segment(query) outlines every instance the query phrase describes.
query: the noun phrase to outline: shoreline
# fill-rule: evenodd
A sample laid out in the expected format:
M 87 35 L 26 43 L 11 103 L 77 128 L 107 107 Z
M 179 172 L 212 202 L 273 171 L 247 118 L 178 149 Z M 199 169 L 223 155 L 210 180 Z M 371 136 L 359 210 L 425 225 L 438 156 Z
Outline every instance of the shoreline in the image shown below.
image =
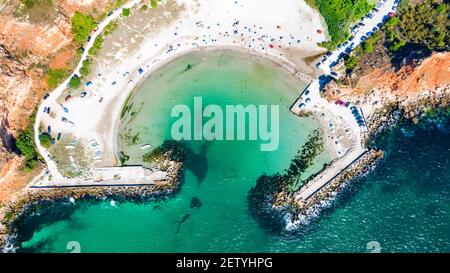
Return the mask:
M 274 193 L 271 208 L 273 213 L 283 213 L 287 231 L 291 231 L 308 225 L 322 214 L 326 210 L 333 207 L 336 202 L 347 189 L 352 187 L 354 180 L 359 178 L 365 175 L 375 168 L 383 160 L 384 152 L 376 148 L 372 148 L 341 172 L 322 188 L 316 192 L 307 200 L 295 200 L 293 192 L 287 196 Z M 409 120 L 417 125 L 424 119 L 428 118 L 425 110 L 429 110 L 432 112 L 447 111 L 450 104 L 450 93 L 447 88 L 442 88 L 442 92 L 432 93 L 425 95 L 421 93 L 416 98 L 405 101 L 397 100 L 378 108 L 376 112 L 370 116 L 368 123 L 369 129 L 364 140 L 367 145 L 371 146 L 370 142 L 374 140 L 381 134 L 385 133 L 391 128 L 400 124 L 405 121 Z M 308 179 L 310 181 L 315 178 L 313 176 Z M 320 172 L 315 175 L 320 175 Z
M 183 172 L 184 162 L 175 162 L 175 164 L 171 164 L 167 172 L 169 174 L 167 180 L 150 185 L 126 186 L 127 185 L 86 187 L 34 188 L 28 187 L 23 189 L 18 195 L 15 201 L 7 204 L 2 209 L 3 217 L 0 222 L 0 252 L 13 252 L 18 247 L 15 243 L 14 238 L 17 232 L 16 222 L 25 216 L 36 206 L 50 202 L 68 201 L 74 203 L 78 200 L 93 199 L 91 200 L 101 201 L 109 198 L 121 201 L 142 202 L 157 200 L 162 200 L 176 194 L 180 188 L 183 181 Z M 166 152 L 164 156 L 168 161 L 172 152 Z
M 77 104 L 70 110 L 93 111 L 93 121 L 84 126 L 76 136 L 84 142 L 93 137 L 98 138 L 103 150 L 102 161 L 97 163 L 102 166 L 111 165 L 117 166 L 119 161 L 119 135 L 121 124 L 121 111 L 151 74 L 165 66 L 189 54 L 200 54 L 211 51 L 224 52 L 238 52 L 272 65 L 306 83 L 314 81 L 305 71 L 312 68 L 315 74 L 317 70 L 311 65 L 300 65 L 289 60 L 286 53 L 280 57 L 276 54 L 285 51 L 277 48 L 272 52 L 262 50 L 245 48 L 241 45 L 212 45 L 202 46 L 194 45 L 176 49 L 173 53 L 166 53 L 159 51 L 158 57 L 149 53 L 144 56 L 143 61 L 136 62 L 135 57 L 149 48 L 151 39 L 137 51 L 125 57 L 115 70 L 106 71 L 109 82 L 119 75 L 119 69 L 132 73 L 129 78 L 120 78 L 118 86 L 110 87 L 105 79 L 100 85 L 100 89 L 111 89 L 107 102 L 99 106 L 99 110 L 88 106 L 77 108 Z M 385 102 L 381 107 L 372 106 L 370 110 L 374 110 L 367 121 L 368 132 L 363 132 L 353 125 L 354 121 L 339 113 L 340 109 L 329 102 L 325 103 L 320 97 L 316 105 L 308 110 L 324 132 L 324 142 L 326 151 L 332 156 L 334 162 L 355 150 L 365 149 L 371 141 L 390 127 L 395 125 L 405 118 L 409 118 L 415 123 L 419 123 L 420 119 L 425 115 L 426 107 L 448 107 L 449 97 L 448 89 L 444 89 L 442 93 L 431 93 L 421 101 L 420 96 L 427 92 L 420 92 L 417 99 L 398 98 L 394 101 Z M 288 210 L 291 216 L 286 219 L 286 229 L 295 229 L 317 217 L 323 210 L 333 205 L 334 201 L 351 185 L 353 180 L 365 174 L 376 166 L 383 156 L 382 151 L 374 150 L 365 151 L 330 180 L 316 191 L 303 200 L 296 199 L 295 192 L 290 194 L 272 209 Z M 40 190 L 39 195 L 27 186 L 24 191 L 23 196 L 24 200 L 17 198 L 16 202 L 20 208 L 16 211 L 13 207 L 1 208 L 7 213 L 12 212 L 19 218 L 26 214 L 30 204 L 36 204 L 41 198 L 43 202 L 63 200 L 71 193 L 82 198 L 92 198 L 100 200 L 106 196 L 122 196 L 126 199 L 144 196 L 160 195 L 165 196 L 176 193 L 182 180 L 171 181 L 176 184 L 174 189 L 168 192 L 148 189 L 154 186 L 140 186 L 137 191 L 130 191 L 130 187 L 112 187 L 106 186 L 101 188 L 89 189 L 77 188 L 66 190 L 57 189 L 47 190 Z M 308 182 L 320 175 L 323 170 L 308 178 Z M 43 157 L 46 161 L 55 164 L 57 172 L 58 167 L 51 158 Z M 351 134 L 341 133 L 347 129 L 351 129 Z M 348 140 L 341 141 L 342 135 L 347 135 Z M 178 39 L 169 42 L 185 42 L 186 40 Z M 5 234 L 4 229 L 0 228 L 0 237 Z M 0 238 L 0 250 L 5 241 Z M 139 67 L 147 67 L 142 74 Z M 97 164 L 90 162 L 89 169 Z M 6 230 L 6 238 L 12 232 Z M 77 124 L 82 124 L 81 120 L 76 119 Z M 97 125 L 94 129 L 90 128 L 91 124 Z M 107 96 L 105 92 L 98 92 L 102 95 Z M 47 194 L 55 199 L 43 196 Z M 335 170 L 341 166 L 333 166 Z M 125 85 L 123 80 L 129 80 Z M 12 223 L 6 223 L 7 228 Z M 181 171 L 182 165 L 177 173 Z M 354 132 L 354 137 L 350 136 Z M 443 97 L 446 101 L 442 102 Z
M 307 226 L 316 219 L 324 212 L 334 206 L 336 202 L 346 190 L 352 187 L 354 180 L 366 174 L 375 168 L 383 158 L 383 151 L 372 149 L 348 169 L 344 170 L 330 183 L 319 191 L 303 206 L 293 205 L 292 199 L 281 200 L 278 204 L 271 207 L 272 213 L 283 213 L 287 232 L 296 230 L 302 226 Z M 145 191 L 152 186 L 134 187 L 135 191 L 130 192 L 129 187 L 82 188 L 33 190 L 28 188 L 24 189 L 14 203 L 5 205 L 8 209 L 3 208 L 5 213 L 13 212 L 15 221 L 23 216 L 32 205 L 40 201 L 46 202 L 70 199 L 70 195 L 76 196 L 76 199 L 91 198 L 95 200 L 102 200 L 113 197 L 128 201 L 138 201 L 148 198 L 152 200 L 160 198 L 169 198 L 179 190 L 181 181 L 176 179 L 175 188 L 167 190 L 156 188 L 155 190 Z M 389 119 L 391 122 L 370 123 L 368 138 L 366 141 L 370 141 L 390 128 L 411 117 L 404 115 L 405 110 L 401 110 L 401 115 L 396 114 L 400 110 L 388 105 L 389 111 L 384 111 L 385 107 L 380 107 L 377 115 L 369 121 Z M 444 91 L 435 98 L 429 96 L 410 101 L 403 105 L 404 109 L 423 112 L 420 118 L 426 118 L 423 111 L 425 108 L 434 111 L 442 110 L 449 106 L 450 100 L 450 93 Z M 5 251 L 6 243 L 15 236 L 10 229 L 14 221 L 8 223 L 2 222 L 0 226 L 0 250 Z M 16 205 L 21 209 L 15 210 Z M 142 190 L 147 193 L 142 195 Z M 297 210 L 288 209 L 293 207 Z
M 120 99 L 116 104 L 113 111 L 117 114 L 112 118 L 111 123 L 114 129 L 109 132 L 113 140 L 112 152 L 118 162 L 119 146 L 119 140 L 118 138 L 121 125 L 121 119 L 120 114 L 126 103 L 131 100 L 135 93 L 150 76 L 162 68 L 186 56 L 193 54 L 201 54 L 206 52 L 206 54 L 215 54 L 228 53 L 237 55 L 242 54 L 257 62 L 265 63 L 286 74 L 295 77 L 297 81 L 303 83 L 307 86 L 313 80 L 312 76 L 305 74 L 298 69 L 295 64 L 281 58 L 266 53 L 266 55 L 262 54 L 262 53 L 236 46 L 210 46 L 206 47 L 198 47 L 187 49 L 165 59 L 147 71 L 135 81 L 133 80 L 133 86 L 129 88 L 124 88 L 121 93 Z M 151 60 L 151 58 L 136 66 L 136 70 L 140 67 L 145 67 Z M 312 68 L 317 71 L 313 66 L 309 66 L 305 64 L 307 67 Z M 299 91 L 295 94 L 298 94 L 302 91 Z M 303 87 L 298 88 L 302 89 Z

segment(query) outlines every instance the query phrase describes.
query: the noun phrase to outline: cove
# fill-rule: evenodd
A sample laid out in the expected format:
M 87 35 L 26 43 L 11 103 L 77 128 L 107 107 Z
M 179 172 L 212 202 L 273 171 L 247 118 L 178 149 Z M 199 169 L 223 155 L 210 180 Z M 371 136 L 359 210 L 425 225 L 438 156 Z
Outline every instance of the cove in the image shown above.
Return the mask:
M 267 239 L 267 233 L 249 211 L 248 192 L 255 184 L 258 177 L 264 173 L 273 174 L 288 168 L 291 160 L 306 141 L 308 135 L 320 125 L 313 120 L 296 116 L 290 112 L 289 108 L 300 92 L 306 85 L 277 64 L 257 57 L 229 51 L 210 51 L 186 55 L 154 72 L 129 96 L 123 111 L 118 133 L 117 152 L 129 157 L 125 164 L 143 164 L 142 156 L 150 150 L 142 150 L 141 146 L 150 144 L 152 148 L 158 147 L 163 141 L 172 139 L 171 130 L 173 124 L 178 119 L 170 117 L 173 107 L 182 104 L 194 109 L 194 97 L 201 97 L 204 105 L 217 105 L 224 109 L 229 105 L 277 105 L 279 109 L 279 147 L 272 151 L 261 151 L 261 145 L 267 142 L 261 139 L 228 140 L 220 141 L 185 141 L 188 153 L 185 165 L 184 180 L 178 193 L 166 200 L 138 205 L 132 202 L 116 203 L 117 207 L 111 206 L 110 199 L 95 205 L 87 201 L 76 201 L 79 208 L 67 219 L 47 225 L 43 224 L 23 245 L 31 247 L 38 245 L 41 251 L 65 252 L 67 241 L 79 241 L 82 252 L 106 251 L 111 252 L 154 252 L 251 251 L 269 247 L 270 243 Z M 317 162 L 307 171 L 311 174 L 318 171 L 332 158 L 325 151 L 317 158 Z M 192 198 L 200 200 L 201 206 L 190 206 Z
M 176 103 L 191 104 L 193 96 L 202 95 L 208 103 L 221 105 L 237 103 L 280 104 L 280 146 L 276 152 L 259 152 L 259 142 L 250 141 L 217 142 L 191 141 L 186 143 L 190 151 L 186 162 L 185 179 L 178 193 L 167 200 L 140 204 L 118 201 L 114 207 L 109 200 L 94 202 L 89 200 L 77 201 L 75 205 L 68 203 L 57 203 L 49 210 L 45 209 L 18 224 L 22 252 L 70 252 L 66 248 L 69 242 L 78 241 L 82 252 L 367 252 L 368 242 L 379 242 L 382 252 L 449 252 L 450 217 L 449 128 L 448 119 L 440 126 L 423 127 L 405 123 L 377 139 L 377 146 L 385 150 L 387 155 L 379 167 L 356 182 L 354 189 L 342 197 L 336 207 L 327 212 L 306 230 L 291 234 L 278 234 L 269 232 L 249 213 L 248 193 L 262 173 L 271 174 L 285 169 L 296 152 L 303 144 L 307 135 L 319 126 L 311 120 L 296 117 L 287 110 L 300 89 L 295 79 L 272 63 L 233 53 L 216 53 L 188 55 L 154 72 L 129 98 L 127 105 L 133 105 L 124 117 L 120 126 L 118 149 L 131 157 L 125 164 L 140 163 L 144 152 L 140 148 L 143 143 L 156 147 L 169 137 L 171 125 L 170 110 Z M 313 172 L 320 169 L 322 163 L 330 160 L 326 153 L 317 158 Z M 233 84 L 232 88 L 223 88 L 223 81 Z

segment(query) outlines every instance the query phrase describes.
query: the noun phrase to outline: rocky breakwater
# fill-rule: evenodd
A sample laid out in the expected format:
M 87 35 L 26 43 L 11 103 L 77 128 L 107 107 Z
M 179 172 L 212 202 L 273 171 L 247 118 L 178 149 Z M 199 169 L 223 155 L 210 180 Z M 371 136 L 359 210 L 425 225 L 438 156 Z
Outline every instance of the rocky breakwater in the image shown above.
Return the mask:
M 273 209 L 277 211 L 281 212 L 286 223 L 285 229 L 289 231 L 309 224 L 314 219 L 318 217 L 323 210 L 331 207 L 335 202 L 345 191 L 351 187 L 358 178 L 364 175 L 374 168 L 383 157 L 383 152 L 380 150 L 370 150 L 362 156 L 350 166 L 344 170 L 331 180 L 322 188 L 309 198 L 306 200 L 298 200 L 295 198 L 296 192 L 289 193 L 283 192 L 278 193 L 273 202 Z
M 16 200 L 9 203 L 2 207 L 0 214 L 1 219 L 0 226 L 0 249 L 4 252 L 14 251 L 16 244 L 14 240 L 17 229 L 16 223 L 21 219 L 30 215 L 39 207 L 44 208 L 56 202 L 69 202 L 74 203 L 78 200 L 83 199 L 89 199 L 95 201 L 99 201 L 111 198 L 119 202 L 123 201 L 146 202 L 162 198 L 166 198 L 175 193 L 179 188 L 183 174 L 183 162 L 184 158 L 179 151 L 167 150 L 162 155 L 159 161 L 152 169 L 163 170 L 167 174 L 164 180 L 155 181 L 153 185 L 137 186 L 107 186 L 91 187 L 69 188 L 26 188 L 19 194 Z M 178 160 L 173 160 L 175 156 Z

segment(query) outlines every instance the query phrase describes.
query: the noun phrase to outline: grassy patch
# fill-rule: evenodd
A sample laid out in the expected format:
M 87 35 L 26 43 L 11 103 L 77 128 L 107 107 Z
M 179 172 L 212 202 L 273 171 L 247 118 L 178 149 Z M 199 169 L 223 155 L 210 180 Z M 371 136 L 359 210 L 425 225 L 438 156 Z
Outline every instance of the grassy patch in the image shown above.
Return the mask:
M 48 78 L 47 79 L 47 83 L 50 89 L 52 89 L 56 87 L 62 82 L 63 82 L 67 75 L 66 71 L 62 69 L 49 69 L 47 73 Z
M 335 49 L 337 45 L 348 39 L 350 35 L 349 30 L 352 24 L 362 18 L 373 6 L 369 5 L 366 0 L 308 0 L 307 2 L 311 7 L 316 7 L 324 18 L 328 27 L 328 32 L 332 40 L 320 44 L 322 46 L 330 50 Z
M 152 0 L 150 1 L 151 5 L 152 8 L 156 8 L 158 5 L 158 1 L 156 0 Z
M 122 11 L 122 15 L 126 17 L 128 17 L 129 16 L 131 12 L 129 8 L 123 8 Z

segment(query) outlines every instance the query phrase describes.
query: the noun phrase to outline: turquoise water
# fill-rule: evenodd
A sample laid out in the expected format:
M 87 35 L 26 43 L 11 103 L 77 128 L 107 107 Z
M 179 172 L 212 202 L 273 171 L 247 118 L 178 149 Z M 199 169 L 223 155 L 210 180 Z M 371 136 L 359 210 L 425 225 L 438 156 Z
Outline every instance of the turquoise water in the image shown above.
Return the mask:
M 197 56 L 191 56 L 163 69 L 160 81 L 146 82 L 130 102 L 144 102 L 144 106 L 133 121 L 126 120 L 125 130 L 135 122 L 141 123 L 139 142 L 129 147 L 129 141 L 122 141 L 121 149 L 132 156 L 129 162 L 140 160 L 139 144 L 146 143 L 157 145 L 158 135 L 160 139 L 167 138 L 171 122 L 166 113 L 171 108 L 162 103 L 170 101 L 159 92 L 166 90 L 174 100 L 189 104 L 193 94 L 204 94 L 210 87 L 192 83 L 195 88 L 187 88 L 190 84 L 169 83 L 167 88 L 163 88 L 164 76 L 185 67 L 185 62 L 198 64 L 189 71 L 191 79 L 207 77 L 207 81 L 216 82 L 214 93 L 207 100 L 221 105 L 235 99 L 243 103 L 272 103 L 277 98 L 280 102 L 280 129 L 281 135 L 279 151 L 267 153 L 260 152 L 258 142 L 188 142 L 193 152 L 188 155 L 185 179 L 180 191 L 173 197 L 164 201 L 136 204 L 131 202 L 117 203 L 115 208 L 109 201 L 77 201 L 76 205 L 61 203 L 40 210 L 40 214 L 26 218 L 19 225 L 20 251 L 55 252 L 68 252 L 66 246 L 69 241 L 79 241 L 82 252 L 366 252 L 367 242 L 379 241 L 383 252 L 450 252 L 450 171 L 449 167 L 450 139 L 448 119 L 439 128 L 435 126 L 418 127 L 407 123 L 381 137 L 376 143 L 388 153 L 381 165 L 374 171 L 357 181 L 354 188 L 340 199 L 336 207 L 328 211 L 307 230 L 290 234 L 278 234 L 267 231 L 267 223 L 262 223 L 250 215 L 247 194 L 263 171 L 269 174 L 285 169 L 295 152 L 304 142 L 307 135 L 317 126 L 313 121 L 298 118 L 288 112 L 288 105 L 296 97 L 295 80 L 268 64 L 236 55 L 218 54 L 202 60 Z M 201 207 L 190 208 L 192 197 L 198 197 Z M 326 161 L 328 156 L 323 155 L 315 167 Z M 241 97 L 243 86 L 247 95 Z M 228 83 L 232 88 L 222 88 Z M 208 69 L 202 69 L 202 62 Z M 227 81 L 220 80 L 225 76 Z

